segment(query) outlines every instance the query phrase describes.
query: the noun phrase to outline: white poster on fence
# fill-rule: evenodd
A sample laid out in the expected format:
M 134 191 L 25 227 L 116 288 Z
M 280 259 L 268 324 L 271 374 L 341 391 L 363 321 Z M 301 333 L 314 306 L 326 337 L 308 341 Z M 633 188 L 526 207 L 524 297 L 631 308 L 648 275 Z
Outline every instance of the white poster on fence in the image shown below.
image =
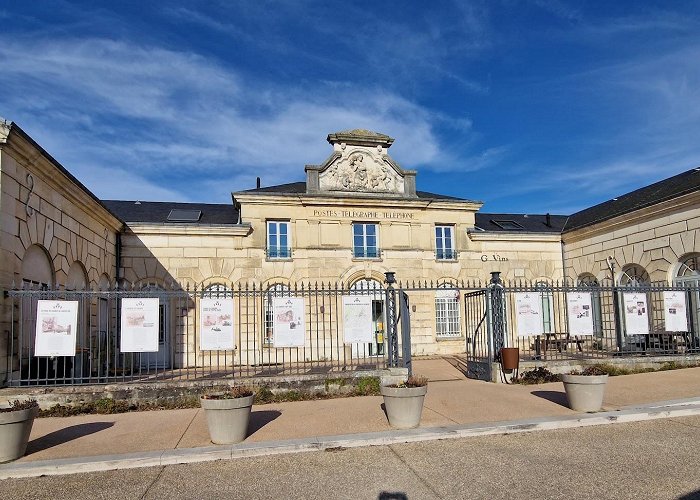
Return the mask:
M 683 291 L 663 291 L 665 327 L 667 331 L 680 332 L 684 332 L 688 331 L 686 295 Z
M 592 307 L 592 294 L 588 292 L 567 293 L 567 305 L 569 324 L 569 331 L 571 335 L 593 335 L 594 331 Z
M 343 324 L 344 340 L 346 344 L 357 343 L 370 343 L 374 341 L 374 333 L 372 323 L 372 296 L 365 296 L 356 295 L 352 296 L 342 296 L 343 310 Z
M 78 301 L 66 301 L 38 300 L 37 305 L 36 330 L 34 352 L 34 356 L 75 356 L 76 352 L 78 307 Z
M 232 299 L 216 298 L 202 298 L 200 301 L 200 350 L 232 350 L 235 348 L 233 319 L 234 305 Z
M 542 299 L 539 292 L 520 292 L 515 294 L 516 316 L 517 332 L 518 336 L 526 336 L 539 335 L 543 333 Z
M 625 320 L 625 335 L 645 335 L 649 333 L 648 308 L 647 308 L 646 294 L 623 292 L 623 301 Z
M 304 301 L 303 297 L 273 297 L 274 336 L 273 343 L 274 347 L 303 347 L 305 342 Z
M 124 298 L 121 302 L 121 352 L 158 352 L 159 317 L 159 298 Z

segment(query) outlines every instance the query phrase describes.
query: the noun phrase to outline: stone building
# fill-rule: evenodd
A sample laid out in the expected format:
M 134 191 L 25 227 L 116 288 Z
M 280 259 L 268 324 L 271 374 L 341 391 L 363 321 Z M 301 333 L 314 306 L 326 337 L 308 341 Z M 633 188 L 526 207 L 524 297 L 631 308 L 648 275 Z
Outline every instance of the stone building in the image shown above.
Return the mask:
M 38 286 L 76 288 L 132 285 L 164 289 L 172 286 L 224 290 L 249 285 L 280 294 L 300 283 L 337 283 L 349 288 L 382 289 L 385 271 L 393 271 L 401 282 L 429 282 L 431 291 L 412 298 L 412 351 L 416 354 L 463 353 L 466 338 L 460 294 L 475 280 L 485 280 L 492 271 L 501 271 L 503 278 L 547 283 L 560 280 L 600 281 L 612 275 L 621 285 L 631 280 L 695 280 L 700 242 L 696 242 L 700 173 L 695 169 L 570 216 L 483 213 L 481 202 L 419 191 L 416 171 L 402 169 L 388 154 L 394 138 L 362 129 L 329 134 L 332 153 L 322 164 L 305 166 L 306 181 L 234 192 L 231 203 L 223 204 L 99 200 L 14 123 L 0 122 L 0 181 L 1 189 L 0 285 L 5 289 L 24 283 Z M 12 344 L 10 307 L 2 303 L 4 336 L 0 341 L 0 359 L 14 359 L 20 349 L 29 352 L 29 346 Z M 375 328 L 381 333 L 384 313 L 379 304 L 373 310 Z M 261 322 L 261 336 L 269 335 L 264 310 L 250 320 Z M 375 353 L 382 350 L 381 334 L 366 348 Z M 192 318 L 165 315 L 173 327 Z M 178 361 L 185 365 L 200 361 L 196 352 Z M 20 369 L 0 360 L 0 373 Z

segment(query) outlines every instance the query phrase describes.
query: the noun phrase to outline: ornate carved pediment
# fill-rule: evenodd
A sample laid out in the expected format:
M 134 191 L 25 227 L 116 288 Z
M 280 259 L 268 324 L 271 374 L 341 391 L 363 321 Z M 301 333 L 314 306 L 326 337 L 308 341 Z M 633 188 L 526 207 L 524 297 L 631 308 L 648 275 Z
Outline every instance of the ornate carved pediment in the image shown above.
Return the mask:
M 393 194 L 399 196 L 415 197 L 415 171 L 407 171 L 402 169 L 385 153 L 394 141 L 391 137 L 366 130 L 354 130 L 329 134 L 328 141 L 333 145 L 334 153 L 320 166 L 307 165 L 307 193 L 328 192 L 343 192 L 357 194 L 365 193 L 372 194 Z
M 360 149 L 338 159 L 324 171 L 319 174 L 320 186 L 321 191 L 345 191 L 379 193 L 404 193 L 404 187 L 403 178 L 386 162 L 382 158 L 377 158 L 368 152 Z

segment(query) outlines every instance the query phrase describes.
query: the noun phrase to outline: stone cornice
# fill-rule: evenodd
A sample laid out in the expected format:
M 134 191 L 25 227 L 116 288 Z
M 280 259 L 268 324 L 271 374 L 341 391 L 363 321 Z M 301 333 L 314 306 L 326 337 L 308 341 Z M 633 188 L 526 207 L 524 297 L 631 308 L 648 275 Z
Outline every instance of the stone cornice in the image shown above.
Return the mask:
M 408 210 L 441 209 L 449 210 L 478 211 L 483 204 L 480 203 L 462 200 L 422 199 L 399 197 L 390 197 L 386 195 L 378 196 L 349 196 L 341 198 L 324 195 L 274 194 L 266 194 L 258 193 L 251 195 L 243 193 L 234 193 L 236 201 L 241 203 L 244 211 L 246 205 L 312 206 L 328 206 L 388 208 L 396 208 Z
M 252 231 L 252 227 L 250 223 L 246 223 L 234 225 L 200 225 L 169 223 L 165 224 L 145 223 L 128 223 L 126 229 L 136 235 L 161 235 L 184 236 L 239 236 L 244 237 L 249 235 Z
M 625 214 L 589 226 L 563 233 L 562 238 L 565 244 L 575 242 L 602 234 L 606 233 L 610 233 L 628 226 L 643 223 L 681 210 L 695 208 L 700 202 L 700 191 L 691 193 Z
M 496 232 L 474 231 L 470 230 L 468 233 L 468 237 L 473 241 L 520 241 L 543 242 L 561 242 L 561 235 L 558 233 L 544 233 L 522 232 Z
M 0 130 L 0 148 L 18 160 L 21 165 L 48 185 L 53 190 L 58 192 L 74 205 L 94 217 L 101 223 L 116 232 L 120 231 L 123 226 L 123 222 L 106 208 L 101 201 L 21 129 L 15 123 L 10 123 L 9 128 L 6 123 Z M 16 179 L 22 184 L 22 179 Z

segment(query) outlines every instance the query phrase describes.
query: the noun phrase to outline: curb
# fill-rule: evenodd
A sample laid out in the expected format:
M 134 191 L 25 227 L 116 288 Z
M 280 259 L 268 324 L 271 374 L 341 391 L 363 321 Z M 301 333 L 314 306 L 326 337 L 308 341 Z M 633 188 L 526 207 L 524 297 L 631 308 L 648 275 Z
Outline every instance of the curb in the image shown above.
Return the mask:
M 379 446 L 405 443 L 509 434 L 635 422 L 678 417 L 700 415 L 700 399 L 690 399 L 655 403 L 623 410 L 559 417 L 544 417 L 511 421 L 378 432 L 253 443 L 180 449 L 172 449 L 114 455 L 107 455 L 4 464 L 0 466 L 0 479 L 21 478 L 82 473 L 191 463 L 283 454 L 311 452 L 368 446 Z

